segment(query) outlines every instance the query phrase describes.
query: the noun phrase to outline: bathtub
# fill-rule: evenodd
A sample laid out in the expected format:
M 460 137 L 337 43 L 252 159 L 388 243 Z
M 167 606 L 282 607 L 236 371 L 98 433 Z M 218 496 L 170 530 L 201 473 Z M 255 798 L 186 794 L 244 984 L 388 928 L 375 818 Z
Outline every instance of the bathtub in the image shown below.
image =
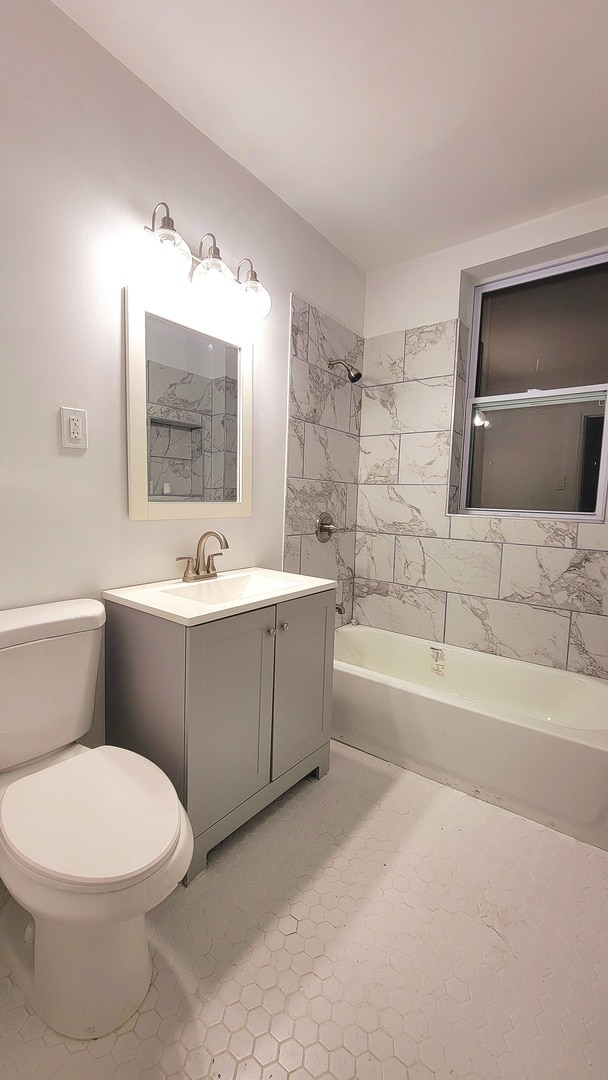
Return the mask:
M 334 678 L 333 738 L 604 849 L 608 851 L 608 683 L 602 680 L 363 626 L 347 626 L 336 630 Z

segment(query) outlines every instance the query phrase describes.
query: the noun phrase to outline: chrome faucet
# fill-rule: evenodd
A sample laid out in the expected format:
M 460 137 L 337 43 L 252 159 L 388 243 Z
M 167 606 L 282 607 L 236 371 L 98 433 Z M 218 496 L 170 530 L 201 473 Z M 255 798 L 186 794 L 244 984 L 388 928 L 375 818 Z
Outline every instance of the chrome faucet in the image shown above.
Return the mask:
M 204 533 L 199 539 L 195 557 L 186 556 L 178 557 L 175 561 L 186 561 L 186 566 L 183 577 L 183 582 L 189 582 L 218 577 L 214 560 L 230 547 L 224 533 L 211 530 Z M 219 542 L 221 551 L 210 553 L 207 557 L 205 551 L 207 540 L 214 536 Z

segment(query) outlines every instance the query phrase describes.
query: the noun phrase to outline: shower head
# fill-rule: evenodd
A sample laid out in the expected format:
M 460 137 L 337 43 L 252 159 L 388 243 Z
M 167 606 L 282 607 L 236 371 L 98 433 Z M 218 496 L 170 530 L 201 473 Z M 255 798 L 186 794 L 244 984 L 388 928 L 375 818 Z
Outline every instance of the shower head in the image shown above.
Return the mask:
M 331 370 L 338 364 L 343 365 L 346 369 L 348 378 L 351 383 L 358 382 L 362 376 L 362 372 L 355 368 L 342 359 L 337 359 L 328 361 L 328 366 Z

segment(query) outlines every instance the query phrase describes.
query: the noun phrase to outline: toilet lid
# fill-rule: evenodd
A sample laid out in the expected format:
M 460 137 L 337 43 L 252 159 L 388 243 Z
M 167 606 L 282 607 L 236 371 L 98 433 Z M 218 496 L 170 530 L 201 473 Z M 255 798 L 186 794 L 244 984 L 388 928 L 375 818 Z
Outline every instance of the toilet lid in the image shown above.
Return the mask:
M 112 746 L 104 746 L 86 752 L 15 781 L 6 788 L 0 804 L 0 830 L 7 846 L 17 861 L 43 875 L 70 884 L 103 887 L 111 882 L 128 884 L 144 877 L 168 858 L 176 845 L 180 830 L 180 805 L 173 785 L 158 767 L 140 755 Z

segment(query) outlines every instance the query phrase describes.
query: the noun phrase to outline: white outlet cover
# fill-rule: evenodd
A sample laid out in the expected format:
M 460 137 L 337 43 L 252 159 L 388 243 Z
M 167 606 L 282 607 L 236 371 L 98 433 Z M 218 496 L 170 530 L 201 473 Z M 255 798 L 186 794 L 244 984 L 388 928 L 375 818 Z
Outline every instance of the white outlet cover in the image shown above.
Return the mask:
M 60 415 L 61 446 L 66 448 L 77 449 L 86 449 L 88 445 L 87 414 L 86 410 L 69 407 L 60 407 L 59 411 Z M 79 431 L 79 434 L 74 437 L 74 430 Z

